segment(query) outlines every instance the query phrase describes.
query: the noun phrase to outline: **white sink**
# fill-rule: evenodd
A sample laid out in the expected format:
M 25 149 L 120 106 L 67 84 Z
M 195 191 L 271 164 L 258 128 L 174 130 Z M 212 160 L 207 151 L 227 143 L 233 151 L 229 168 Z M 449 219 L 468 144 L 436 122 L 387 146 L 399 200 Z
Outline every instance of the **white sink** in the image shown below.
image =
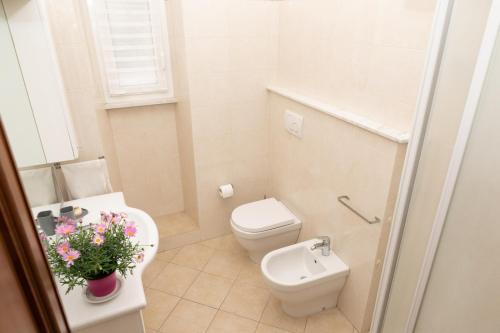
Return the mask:
M 261 269 L 264 279 L 271 289 L 272 293 L 279 299 L 285 312 L 293 316 L 304 316 L 336 306 L 338 297 L 349 272 L 348 266 L 330 250 L 330 256 L 323 256 L 320 249 L 311 250 L 312 245 L 322 241 L 318 239 L 312 239 L 276 250 L 269 253 L 264 257 L 261 263 Z
M 146 301 L 142 279 L 143 270 L 153 261 L 158 249 L 159 235 L 156 225 L 153 220 L 148 214 L 141 210 L 127 206 L 121 191 L 67 202 L 64 204 L 88 208 L 89 214 L 83 218 L 83 224 L 99 221 L 101 211 L 124 212 L 128 214 L 129 219 L 135 222 L 137 227 L 137 233 L 134 240 L 143 245 L 153 244 L 153 246 L 145 246 L 144 261 L 138 264 L 132 275 L 128 275 L 123 282 L 122 289 L 119 295 L 109 302 L 98 304 L 92 304 L 86 301 L 82 295 L 82 287 L 77 287 L 66 295 L 66 287 L 58 284 L 59 293 L 70 329 L 76 333 L 97 333 L 111 330 L 122 333 L 137 332 L 144 332 L 141 310 L 146 307 Z M 57 214 L 59 210 L 59 204 L 31 208 L 35 217 L 39 211 L 50 210 Z

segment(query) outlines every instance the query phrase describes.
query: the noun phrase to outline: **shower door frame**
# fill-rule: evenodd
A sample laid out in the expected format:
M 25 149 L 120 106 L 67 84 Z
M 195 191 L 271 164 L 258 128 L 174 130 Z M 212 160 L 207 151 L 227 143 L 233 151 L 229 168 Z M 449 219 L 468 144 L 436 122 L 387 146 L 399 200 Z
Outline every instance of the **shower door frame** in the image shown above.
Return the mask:
M 413 131 L 409 146 L 399 192 L 398 200 L 394 214 L 395 218 L 391 232 L 385 260 L 370 332 L 377 333 L 381 330 L 398 255 L 407 211 L 411 198 L 411 194 L 417 168 L 428 116 L 432 105 L 432 99 L 437 78 L 454 0 L 445 1 L 439 1 L 434 20 L 433 29 L 427 59 L 424 76 L 421 87 Z M 499 34 L 500 22 L 500 0 L 493 0 L 471 82 L 457 137 L 434 221 L 408 316 L 404 333 L 412 333 L 415 328 L 425 292 L 430 276 L 451 201 L 472 127 L 491 58 Z
M 454 0 L 438 0 L 433 20 L 430 38 L 428 46 L 423 75 L 419 91 L 415 114 L 413 120 L 413 126 L 409 141 L 400 183 L 396 205 L 383 265 L 370 331 L 374 333 L 378 333 L 382 326 L 394 273 L 396 266 L 402 237 L 415 180 L 429 116 L 431 110 L 447 34 Z

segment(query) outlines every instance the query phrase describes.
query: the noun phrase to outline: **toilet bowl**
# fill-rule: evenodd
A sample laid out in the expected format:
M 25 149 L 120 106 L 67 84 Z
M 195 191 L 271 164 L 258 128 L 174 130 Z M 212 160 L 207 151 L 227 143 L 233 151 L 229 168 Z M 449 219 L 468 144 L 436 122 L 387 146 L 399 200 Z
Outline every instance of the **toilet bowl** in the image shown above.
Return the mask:
M 236 238 L 243 248 L 247 250 L 250 258 L 256 263 L 260 263 L 264 255 L 273 250 L 292 244 L 296 243 L 301 227 L 301 221 L 282 203 L 274 198 L 270 198 L 245 204 L 234 209 L 231 215 L 231 228 Z
M 261 260 L 261 271 L 266 283 L 270 288 L 272 294 L 281 301 L 282 309 L 291 316 L 298 317 L 310 315 L 336 306 L 339 294 L 345 283 L 349 270 L 348 266 L 332 252 L 327 256 L 323 256 L 320 249 L 312 250 L 313 244 L 320 242 L 320 239 L 313 239 L 276 250 L 269 253 Z

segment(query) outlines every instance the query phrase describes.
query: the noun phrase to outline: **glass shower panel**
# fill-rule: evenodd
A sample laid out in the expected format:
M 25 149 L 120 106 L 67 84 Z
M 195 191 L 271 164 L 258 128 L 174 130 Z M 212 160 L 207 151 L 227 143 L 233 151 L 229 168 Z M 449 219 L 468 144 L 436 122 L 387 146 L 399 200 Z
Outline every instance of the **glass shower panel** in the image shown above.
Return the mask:
M 500 85 L 500 40 L 497 36 L 496 43 L 482 90 L 474 121 L 453 195 L 417 322 L 415 333 L 444 332 L 462 333 L 479 332 L 499 332 L 500 328 L 500 141 L 500 94 L 498 93 Z

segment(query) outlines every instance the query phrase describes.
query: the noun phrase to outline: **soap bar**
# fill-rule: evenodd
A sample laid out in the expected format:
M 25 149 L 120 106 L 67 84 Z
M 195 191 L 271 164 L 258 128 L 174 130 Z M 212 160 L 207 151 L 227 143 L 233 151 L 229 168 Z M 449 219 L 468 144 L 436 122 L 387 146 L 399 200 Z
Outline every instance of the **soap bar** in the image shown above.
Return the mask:
M 82 209 L 79 207 L 74 207 L 74 214 L 75 216 L 79 216 L 82 215 Z

